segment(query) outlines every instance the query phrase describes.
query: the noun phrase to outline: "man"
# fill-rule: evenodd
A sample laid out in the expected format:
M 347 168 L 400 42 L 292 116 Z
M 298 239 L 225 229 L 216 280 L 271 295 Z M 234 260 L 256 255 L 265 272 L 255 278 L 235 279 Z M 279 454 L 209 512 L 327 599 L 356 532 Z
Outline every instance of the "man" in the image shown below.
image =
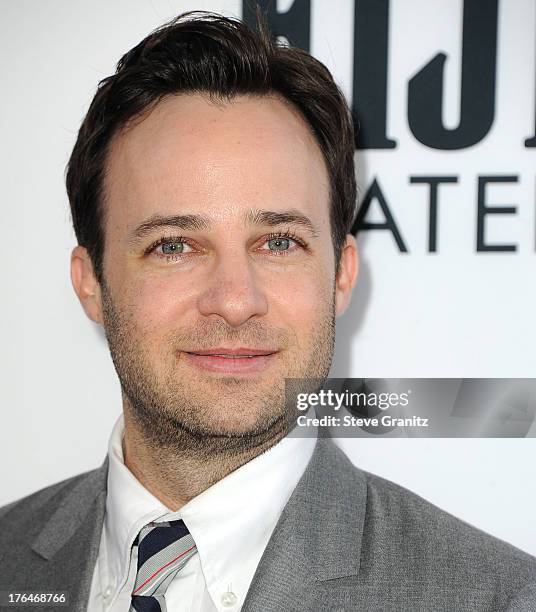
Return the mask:
M 1 604 L 11 610 L 13 594 L 53 593 L 53 604 L 72 610 L 258 611 L 331 610 L 484 611 L 533 609 L 536 559 L 445 513 L 409 491 L 355 467 L 328 439 L 289 437 L 293 413 L 285 398 L 285 379 L 326 379 L 333 354 L 335 318 L 347 308 L 358 271 L 356 242 L 349 232 L 355 213 L 354 138 L 347 104 L 326 68 L 303 51 L 275 44 L 259 18 L 259 33 L 250 32 L 240 21 L 193 11 L 154 32 L 121 59 L 115 74 L 102 81 L 82 125 L 68 166 L 67 187 L 78 244 L 71 257 L 72 284 L 89 319 L 103 325 L 122 388 L 123 416 L 112 432 L 107 459 L 101 468 L 47 488 L 0 510 Z

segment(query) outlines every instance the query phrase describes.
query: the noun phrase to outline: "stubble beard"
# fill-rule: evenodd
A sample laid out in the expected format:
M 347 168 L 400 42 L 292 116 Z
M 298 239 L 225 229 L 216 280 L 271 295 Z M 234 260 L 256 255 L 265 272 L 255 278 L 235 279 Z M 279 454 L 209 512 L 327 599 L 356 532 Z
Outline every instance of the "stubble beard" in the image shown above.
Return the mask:
M 125 409 L 149 447 L 165 456 L 169 455 L 213 459 L 216 453 L 222 456 L 255 455 L 270 447 L 286 435 L 295 424 L 297 413 L 294 398 L 296 392 L 309 392 L 318 388 L 328 375 L 333 355 L 335 336 L 335 293 L 324 303 L 317 327 L 312 332 L 307 346 L 293 363 L 289 363 L 280 377 L 259 389 L 254 381 L 227 376 L 217 378 L 212 398 L 203 396 L 203 384 L 196 390 L 183 385 L 177 374 L 177 362 L 173 363 L 162 376 L 154 367 L 141 330 L 128 313 L 114 303 L 107 286 L 104 282 L 101 286 L 104 326 L 112 359 L 120 381 Z M 203 322 L 194 330 L 188 330 L 188 343 L 198 339 L 206 344 L 209 337 L 215 340 L 207 346 L 221 346 L 232 343 L 247 346 L 262 346 L 263 340 L 274 339 L 273 331 L 260 322 L 250 322 L 238 330 L 229 328 L 223 321 L 218 322 Z M 292 337 L 283 329 L 276 333 L 279 341 L 292 349 Z M 293 385 L 293 395 L 285 394 L 285 378 L 301 379 L 300 383 Z M 180 346 L 183 336 L 175 335 L 171 344 Z M 240 415 L 248 422 L 248 426 L 240 426 Z M 220 417 L 231 413 L 231 423 Z M 256 415 L 251 422 L 252 406 Z

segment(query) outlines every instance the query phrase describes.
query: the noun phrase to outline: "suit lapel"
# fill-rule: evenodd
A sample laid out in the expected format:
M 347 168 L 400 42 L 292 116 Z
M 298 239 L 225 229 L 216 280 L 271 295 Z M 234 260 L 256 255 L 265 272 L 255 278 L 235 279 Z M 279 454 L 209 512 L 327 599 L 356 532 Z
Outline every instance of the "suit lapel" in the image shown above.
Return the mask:
M 363 472 L 355 467 L 331 439 L 319 438 L 310 462 L 284 510 L 261 559 L 242 609 L 243 612 L 288 612 L 292 610 L 321 610 L 326 603 L 318 600 L 322 597 L 322 585 L 324 581 L 340 579 L 358 574 L 366 506 L 366 484 Z
M 77 485 L 73 488 L 54 512 L 31 544 L 33 551 L 39 555 L 28 570 L 28 577 L 37 588 L 45 587 L 49 590 L 68 593 L 69 602 L 68 609 L 81 612 L 86 610 L 94 567 L 97 559 L 105 510 L 108 459 L 100 468 L 84 476 Z
M 52 515 L 32 544 L 32 549 L 46 559 L 50 559 L 72 538 L 86 518 L 92 505 L 102 493 L 106 494 L 106 481 L 108 461 L 107 457 L 101 468 L 95 470 L 84 476 L 82 480 L 76 485 Z

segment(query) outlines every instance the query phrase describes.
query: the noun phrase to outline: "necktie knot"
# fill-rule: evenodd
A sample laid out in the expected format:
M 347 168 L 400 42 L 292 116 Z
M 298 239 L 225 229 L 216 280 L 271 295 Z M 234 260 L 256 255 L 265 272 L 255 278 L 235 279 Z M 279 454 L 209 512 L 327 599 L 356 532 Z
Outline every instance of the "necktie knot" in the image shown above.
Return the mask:
M 182 520 L 150 524 L 141 529 L 137 539 L 138 555 L 136 580 L 132 596 L 131 611 L 142 612 L 166 612 L 164 596 L 169 585 L 175 576 L 197 551 L 195 543 L 185 524 Z

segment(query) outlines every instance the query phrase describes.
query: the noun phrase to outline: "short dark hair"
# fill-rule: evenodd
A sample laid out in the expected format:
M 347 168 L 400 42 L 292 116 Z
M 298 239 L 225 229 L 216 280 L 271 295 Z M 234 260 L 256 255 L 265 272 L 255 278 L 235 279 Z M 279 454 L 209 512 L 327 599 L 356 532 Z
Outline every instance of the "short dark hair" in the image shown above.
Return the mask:
M 188 11 L 155 30 L 119 60 L 115 74 L 102 79 L 81 126 L 67 166 L 66 183 L 75 233 L 79 244 L 87 248 L 98 282 L 104 282 L 103 268 L 105 219 L 103 186 L 107 153 L 112 137 L 132 120 L 157 103 L 165 96 L 181 93 L 207 93 L 212 98 L 230 100 L 236 95 L 260 95 L 279 94 L 297 108 L 310 126 L 324 156 L 330 179 L 330 223 L 336 263 L 338 268 L 342 246 L 354 220 L 356 209 L 356 185 L 354 163 L 355 140 L 352 117 L 344 96 L 327 68 L 319 61 L 301 49 L 278 42 L 269 31 L 261 11 L 257 8 L 257 30 L 253 30 L 240 20 L 205 11 Z

